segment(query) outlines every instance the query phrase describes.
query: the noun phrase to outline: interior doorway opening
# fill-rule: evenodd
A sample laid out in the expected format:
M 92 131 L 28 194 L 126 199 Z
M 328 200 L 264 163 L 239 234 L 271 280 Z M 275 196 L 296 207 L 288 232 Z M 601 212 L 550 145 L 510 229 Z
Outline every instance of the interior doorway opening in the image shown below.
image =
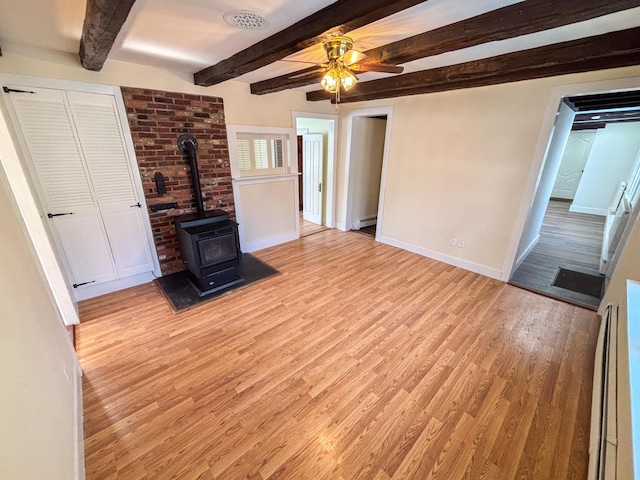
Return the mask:
M 378 115 L 376 116 L 364 116 L 354 118 L 352 128 L 351 163 L 353 177 L 350 192 L 352 202 L 351 215 L 351 230 L 356 231 L 375 238 L 377 229 L 378 208 L 385 138 L 387 115 Z
M 336 130 L 337 116 L 294 112 L 293 119 L 297 134 L 298 195 L 297 199 L 299 216 L 300 236 L 302 237 L 317 233 L 332 227 L 334 223 L 334 201 Z
M 637 214 L 638 189 L 637 185 L 640 174 L 640 91 L 634 90 L 627 92 L 567 96 L 561 101 L 534 197 L 517 251 L 516 261 L 508 282 L 536 292 L 596 310 L 604 294 L 607 279 L 613 272 L 618 254 Z
M 392 107 L 375 107 L 368 109 L 357 110 L 350 113 L 348 123 L 347 162 L 345 168 L 345 200 L 343 213 L 344 221 L 344 230 L 354 230 L 371 236 L 380 241 L 383 214 L 385 177 L 389 143 L 392 112 Z

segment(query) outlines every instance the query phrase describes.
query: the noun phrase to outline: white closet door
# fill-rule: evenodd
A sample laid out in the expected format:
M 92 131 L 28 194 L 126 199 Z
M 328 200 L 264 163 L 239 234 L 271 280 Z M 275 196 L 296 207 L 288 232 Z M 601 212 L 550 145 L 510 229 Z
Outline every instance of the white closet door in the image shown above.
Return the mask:
M 31 158 L 32 168 L 45 211 L 51 215 L 50 223 L 59 246 L 63 253 L 74 284 L 97 283 L 116 279 L 117 275 L 92 189 L 66 102 L 64 92 L 56 90 L 29 88 L 33 93 L 12 93 L 10 96 L 24 141 L 24 146 Z
M 143 203 L 137 196 L 129 160 L 124 145 L 123 134 L 119 124 L 115 101 L 113 96 L 75 92 L 67 92 L 74 120 L 79 136 L 81 147 L 88 166 L 90 177 L 100 208 L 118 272 L 121 278 L 153 270 L 153 262 L 144 227 L 141 209 Z

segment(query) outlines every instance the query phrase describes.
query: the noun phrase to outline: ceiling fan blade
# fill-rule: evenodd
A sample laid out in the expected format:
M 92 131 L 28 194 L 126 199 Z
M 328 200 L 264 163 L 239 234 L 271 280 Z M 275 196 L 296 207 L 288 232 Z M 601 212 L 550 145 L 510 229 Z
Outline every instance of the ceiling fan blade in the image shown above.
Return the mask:
M 367 55 L 354 49 L 350 49 L 341 56 L 338 60 L 344 64 L 348 66 L 352 65 L 365 59 Z
M 378 64 L 372 63 L 370 64 L 358 64 L 349 66 L 349 68 L 355 71 L 364 72 L 376 72 L 391 73 L 398 74 L 404 72 L 404 67 L 388 64 Z
M 327 65 L 327 63 L 322 63 L 307 61 L 282 59 L 278 61 L 292 63 L 300 63 L 313 65 L 318 66 L 323 66 L 323 67 Z
M 325 67 L 321 65 L 317 65 L 317 66 L 304 69 L 297 72 L 294 72 L 286 77 L 290 78 L 288 79 L 296 79 L 300 77 L 304 77 L 316 72 L 320 73 L 325 71 Z

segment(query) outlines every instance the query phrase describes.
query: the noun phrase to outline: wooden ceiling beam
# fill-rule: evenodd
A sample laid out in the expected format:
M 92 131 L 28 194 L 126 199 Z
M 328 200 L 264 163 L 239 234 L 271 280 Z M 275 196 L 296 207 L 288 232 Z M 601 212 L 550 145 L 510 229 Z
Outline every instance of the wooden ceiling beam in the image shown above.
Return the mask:
M 272 93 L 288 89 L 305 86 L 320 82 L 324 74 L 322 69 L 314 66 L 307 69 L 299 70 L 291 74 L 286 74 L 266 80 L 250 84 L 250 89 L 252 94 L 263 95 L 263 94 Z
M 613 92 L 605 94 L 579 95 L 565 98 L 565 101 L 575 112 L 611 109 L 609 108 L 640 107 L 640 90 L 632 90 L 623 92 Z
M 86 69 L 94 71 L 100 71 L 106 60 L 107 56 L 133 5 L 136 0 L 88 0 L 79 51 L 81 64 Z
M 363 101 L 429 93 L 504 83 L 575 73 L 627 66 L 640 64 L 640 26 L 636 28 L 540 47 L 450 66 L 416 72 L 357 84 L 352 90 L 341 95 L 341 103 Z M 307 100 L 312 101 L 332 99 L 334 96 L 322 90 L 307 93 Z
M 265 66 L 303 49 L 321 42 L 331 33 L 345 33 L 421 3 L 427 0 L 340 0 L 283 30 L 212 66 L 206 68 L 194 74 L 195 85 L 210 86 L 231 79 Z
M 508 6 L 379 47 L 364 52 L 367 56 L 363 63 L 377 63 L 400 64 L 493 41 L 503 40 L 583 21 L 640 6 L 640 0 L 613 0 L 605 2 L 598 0 L 529 0 Z M 300 72 L 294 72 L 288 76 L 284 75 L 252 84 L 251 91 L 255 94 L 264 94 L 312 84 L 318 81 L 316 77 L 306 76 L 307 83 L 302 83 L 303 78 L 288 78 Z

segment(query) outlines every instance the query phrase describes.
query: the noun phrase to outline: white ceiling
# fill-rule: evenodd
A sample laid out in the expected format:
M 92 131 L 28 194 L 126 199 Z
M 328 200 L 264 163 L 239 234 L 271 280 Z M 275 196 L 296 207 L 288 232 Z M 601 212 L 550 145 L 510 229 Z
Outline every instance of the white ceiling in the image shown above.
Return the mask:
M 137 0 L 107 60 L 114 59 L 193 73 L 216 63 L 249 46 L 279 31 L 335 1 L 328 0 Z M 84 19 L 85 0 L 1 0 L 0 5 L 0 46 L 9 48 L 12 44 L 77 53 Z M 357 50 L 366 50 L 508 5 L 518 3 L 522 0 L 430 0 L 424 3 L 348 33 L 356 42 L 354 46 Z M 563 41 L 640 26 L 640 7 L 585 22 L 503 41 L 490 43 L 422 59 L 405 64 L 405 72 L 448 65 Z M 309 65 L 301 62 L 322 63 L 325 59 L 323 49 L 318 45 L 292 55 L 286 59 L 239 77 L 239 81 L 252 82 L 291 72 Z M 257 31 L 241 30 L 227 25 L 223 19 L 224 12 L 237 9 L 251 10 L 266 16 L 271 24 L 268 29 Z M 359 74 L 362 81 L 389 75 L 376 73 Z M 314 90 L 317 86 L 308 86 L 302 90 Z

